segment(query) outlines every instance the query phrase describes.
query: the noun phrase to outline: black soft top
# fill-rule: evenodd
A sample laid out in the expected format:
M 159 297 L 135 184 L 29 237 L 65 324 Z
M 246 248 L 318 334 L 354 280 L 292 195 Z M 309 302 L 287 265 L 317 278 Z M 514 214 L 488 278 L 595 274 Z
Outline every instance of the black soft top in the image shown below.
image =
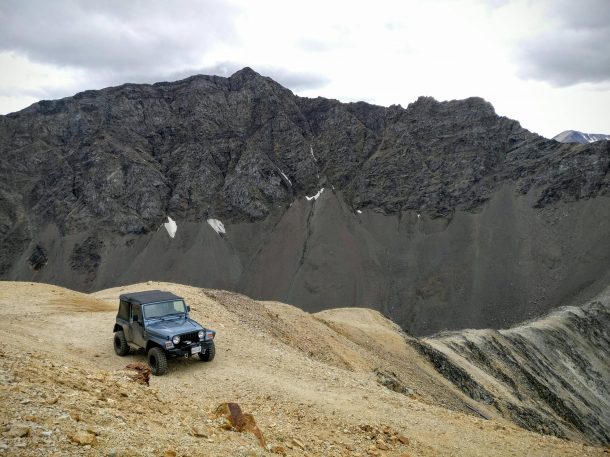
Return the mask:
M 183 300 L 183 298 L 176 295 L 170 292 L 163 291 L 157 290 L 149 290 L 151 291 L 146 291 L 129 293 L 120 295 L 119 299 L 125 301 L 138 304 L 154 303 L 157 302 L 179 300 Z

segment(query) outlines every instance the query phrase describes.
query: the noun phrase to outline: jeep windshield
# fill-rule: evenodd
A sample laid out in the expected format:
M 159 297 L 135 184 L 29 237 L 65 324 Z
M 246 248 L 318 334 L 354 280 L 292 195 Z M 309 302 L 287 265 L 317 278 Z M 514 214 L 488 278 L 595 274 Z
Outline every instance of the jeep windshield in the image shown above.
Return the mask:
M 147 319 L 163 318 L 173 316 L 180 316 L 186 314 L 186 307 L 183 300 L 176 300 L 174 301 L 169 301 L 154 303 L 143 305 L 143 310 L 144 318 Z

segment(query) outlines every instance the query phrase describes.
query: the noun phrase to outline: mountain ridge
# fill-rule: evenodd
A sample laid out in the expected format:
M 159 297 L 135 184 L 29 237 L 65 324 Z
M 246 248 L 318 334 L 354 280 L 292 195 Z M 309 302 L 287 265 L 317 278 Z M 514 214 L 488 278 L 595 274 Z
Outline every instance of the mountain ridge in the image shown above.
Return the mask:
M 494 405 L 515 422 L 531 430 L 539 430 L 548 433 L 584 433 L 599 442 L 610 442 L 610 422 L 605 412 L 608 408 L 608 386 L 601 380 L 608 379 L 610 367 L 605 361 L 605 353 L 610 347 L 610 339 L 604 330 L 610 322 L 610 287 L 590 302 L 582 305 L 560 308 L 537 320 L 522 323 L 514 328 L 499 330 L 468 330 L 442 333 L 415 343 L 419 350 L 438 365 L 439 354 L 446 365 L 461 369 L 472 376 L 469 383 L 458 384 L 469 396 Z
M 0 278 L 54 282 L 81 290 L 94 290 L 145 279 L 169 279 L 204 286 L 236 290 L 259 298 L 285 301 L 313 311 L 336 306 L 372 305 L 417 335 L 466 326 L 501 327 L 537 315 L 580 294 L 593 294 L 602 289 L 610 264 L 609 229 L 596 222 L 608 217 L 610 146 L 604 142 L 587 145 L 560 144 L 528 132 L 515 121 L 496 115 L 491 105 L 479 98 L 441 103 L 423 96 L 406 108 L 302 98 L 249 68 L 228 77 L 195 76 L 178 82 L 122 86 L 86 92 L 59 101 L 41 101 L 20 112 L 0 117 Z M 179 224 L 173 241 L 159 229 L 169 216 Z M 207 219 L 219 220 L 227 229 L 222 236 L 208 226 Z
M 370 126 L 376 125 L 370 118 L 371 110 L 377 118 L 383 111 L 386 119 L 395 122 L 403 120 L 409 123 L 417 123 L 418 118 L 425 115 L 437 120 L 447 117 L 449 113 L 456 111 L 462 116 L 461 123 L 466 124 L 473 120 L 480 123 L 490 123 L 499 122 L 517 137 L 508 139 L 512 144 L 524 140 L 523 136 L 526 131 L 517 123 L 506 118 L 496 116 L 492 105 L 478 97 L 457 101 L 438 102 L 430 97 L 421 97 L 404 109 L 395 105 L 389 108 L 378 107 L 362 102 L 355 104 L 344 104 L 335 100 L 323 99 L 309 99 L 293 96 L 296 106 L 288 107 L 302 109 L 311 115 L 312 108 L 319 108 L 321 103 L 323 109 L 344 108 L 350 114 L 356 114 L 358 121 Z M 26 115 L 52 115 L 82 100 L 109 96 L 126 97 L 138 95 L 148 96 L 153 99 L 161 99 L 162 93 L 145 93 L 158 89 L 176 88 L 180 89 L 198 82 L 204 82 L 230 90 L 240 92 L 245 86 L 252 85 L 252 92 L 262 91 L 267 95 L 265 89 L 270 87 L 272 105 L 278 101 L 273 95 L 293 94 L 269 78 L 264 77 L 247 67 L 228 78 L 213 76 L 197 75 L 173 83 L 137 84 L 126 84 L 94 91 L 85 91 L 74 96 L 54 101 L 41 101 L 19 112 L 6 115 L 13 120 L 19 120 Z M 363 201 L 356 199 L 353 204 L 370 204 L 390 213 L 406 209 L 429 211 L 434 215 L 448 216 L 459 205 L 443 205 L 438 201 L 428 207 L 418 208 L 415 202 L 405 201 L 405 197 L 401 196 L 402 206 L 391 205 L 379 198 Z M 315 183 L 310 179 L 305 179 L 302 183 L 292 170 L 287 176 L 293 176 L 299 194 L 314 191 L 319 183 Z M 330 179 L 332 184 L 344 185 L 341 174 L 331 168 L 333 163 L 328 160 L 323 178 Z M 255 220 L 266 216 L 269 210 L 256 211 L 255 209 L 239 208 L 243 214 L 237 215 Z M 314 125 L 301 125 L 301 130 L 307 127 L 311 129 L 320 128 L 316 123 L 316 119 L 304 119 L 297 113 L 291 113 L 300 120 Z M 160 215 L 154 219 L 154 224 L 144 224 L 134 230 L 150 230 L 158 225 L 165 215 Z M 531 133 L 529 141 L 543 141 L 539 144 L 551 148 L 551 142 Z M 82 112 L 73 114 L 80 122 L 83 110 L 92 109 L 90 103 L 83 106 L 72 107 Z M 470 202 L 460 202 L 467 210 L 469 205 L 474 208 L 482 201 L 474 199 Z M 373 157 L 372 151 L 367 151 L 365 163 Z M 144 92 L 144 94 L 131 94 L 131 90 Z M 430 133 L 405 130 L 411 134 L 418 133 Z M 359 183 L 360 190 L 369 183 Z M 503 148 L 510 153 L 511 149 L 505 144 Z M 176 115 L 171 108 L 167 114 Z M 476 176 L 473 184 L 482 177 Z M 167 212 L 176 209 L 169 206 Z M 68 130 L 67 135 L 76 133 Z M 91 133 L 78 131 L 79 134 Z M 312 164 L 304 164 L 311 168 Z M 500 180 L 507 176 L 499 176 Z M 379 131 L 379 121 L 376 126 Z M 403 122 L 399 127 L 405 127 Z M 304 145 L 306 155 L 307 145 Z M 220 216 L 227 216 L 226 212 Z M 355 189 L 346 189 L 353 192 Z

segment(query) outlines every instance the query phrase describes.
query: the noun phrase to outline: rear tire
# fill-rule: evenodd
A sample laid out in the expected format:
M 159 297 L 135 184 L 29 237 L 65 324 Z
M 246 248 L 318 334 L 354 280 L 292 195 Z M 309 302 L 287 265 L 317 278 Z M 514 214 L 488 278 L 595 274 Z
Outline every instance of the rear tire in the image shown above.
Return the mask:
M 211 345 L 204 354 L 200 353 L 198 355 L 201 361 L 208 362 L 212 361 L 214 359 L 215 355 L 215 346 L 213 341 Z
M 153 375 L 160 376 L 166 373 L 168 368 L 167 359 L 165 352 L 161 348 L 157 347 L 152 347 L 148 352 L 148 361 L 151 371 Z
M 116 354 L 120 356 L 124 356 L 129 354 L 130 349 L 126 339 L 123 331 L 121 330 L 114 333 L 114 349 Z

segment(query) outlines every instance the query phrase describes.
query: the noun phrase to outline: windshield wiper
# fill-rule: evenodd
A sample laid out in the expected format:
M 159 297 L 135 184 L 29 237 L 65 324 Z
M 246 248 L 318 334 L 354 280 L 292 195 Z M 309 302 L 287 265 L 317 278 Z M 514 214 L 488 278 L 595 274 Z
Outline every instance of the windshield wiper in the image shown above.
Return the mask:
M 147 318 L 146 317 L 147 320 L 156 319 L 163 321 L 179 316 L 183 315 L 185 313 L 171 313 L 173 314 L 168 314 L 160 316 L 155 316 Z

